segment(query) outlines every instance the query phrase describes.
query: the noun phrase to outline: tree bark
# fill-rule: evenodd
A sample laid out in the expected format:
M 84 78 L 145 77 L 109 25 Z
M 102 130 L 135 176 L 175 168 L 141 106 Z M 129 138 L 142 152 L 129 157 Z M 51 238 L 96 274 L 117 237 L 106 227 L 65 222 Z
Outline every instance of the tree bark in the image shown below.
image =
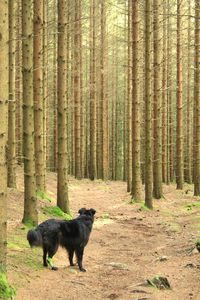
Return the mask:
M 182 4 L 182 0 L 178 0 L 177 3 L 177 134 L 176 141 L 177 139 L 176 148 L 176 177 L 177 189 L 183 189 L 183 98 L 182 100 L 183 94 L 183 88 L 182 59 L 183 59 L 182 54 L 182 41 L 181 24 Z
M 38 221 L 37 204 L 36 192 L 35 171 L 35 164 L 34 141 L 34 126 L 33 91 L 33 22 L 32 24 L 33 16 L 33 1 L 27 0 L 22 1 L 22 64 L 23 86 L 23 141 L 24 163 L 24 210 L 23 223 L 31 223 L 32 225 L 36 225 Z
M 66 41 L 65 37 L 66 9 L 66 0 L 58 0 L 58 36 L 57 65 L 57 95 L 58 103 L 57 107 L 58 129 L 58 156 L 57 163 L 58 161 L 57 182 L 57 204 L 64 212 L 69 213 L 68 185 L 67 182 L 67 163 L 68 159 L 67 150 L 67 129 L 66 116 L 67 118 L 66 109 Z
M 153 194 L 156 199 L 160 199 L 162 196 L 162 137 L 161 132 L 162 134 L 161 119 L 161 103 L 162 81 L 161 76 L 162 72 L 161 65 L 161 34 L 160 30 L 161 0 L 154 0 L 153 3 L 153 47 L 154 51 L 153 55 L 154 55 L 153 71 L 154 87 L 153 86 L 154 91 L 153 96 L 154 94 L 153 105 L 153 135 L 154 139 L 153 164 Z M 165 160 L 164 164 L 167 165 L 167 163 Z M 167 127 L 167 124 L 163 125 Z M 166 91 L 163 92 L 166 94 Z M 167 157 L 164 158 L 167 160 Z
M 139 1 L 137 0 L 132 3 L 132 190 L 132 200 L 141 200 L 141 179 L 140 156 L 140 111 L 139 86 L 139 80 L 138 76 L 139 66 L 139 51 L 138 53 L 139 47 Z
M 195 57 L 195 68 L 194 81 L 195 79 L 194 86 L 194 128 L 195 126 L 194 135 L 194 164 L 193 168 L 194 168 L 193 172 L 194 180 L 194 195 L 196 196 L 200 196 L 200 4 L 198 0 L 196 0 L 195 3 Z
M 1 35 L 0 44 L 0 63 L 1 69 L 0 73 L 1 77 L 0 92 L 1 97 L 0 106 L 1 115 L 0 138 L 0 172 L 1 176 L 0 185 L 0 272 L 6 272 L 6 268 L 7 236 L 7 177 L 6 154 L 7 127 L 7 117 L 9 90 L 8 85 L 9 75 L 8 70 L 9 66 L 8 55 L 9 51 L 8 44 L 9 37 L 8 32 L 8 12 L 8 1 L 1 1 L 0 20 L 0 37 Z
M 151 99 L 151 62 L 150 58 L 151 46 L 150 47 L 151 39 L 151 0 L 146 0 L 145 3 L 145 204 L 148 208 L 153 209 L 152 192 L 152 180 L 153 182 L 152 173 L 152 143 L 151 139 L 152 135 L 151 110 L 152 112 Z
M 14 5 L 14 1 L 9 1 L 9 103 L 8 107 L 9 111 L 8 116 L 8 148 L 7 152 L 8 174 L 8 187 L 12 188 L 16 188 L 16 148 L 15 127 L 15 115 L 16 111 L 15 92 L 15 30 L 14 32 L 15 26 L 15 18 L 14 13 L 15 9 Z

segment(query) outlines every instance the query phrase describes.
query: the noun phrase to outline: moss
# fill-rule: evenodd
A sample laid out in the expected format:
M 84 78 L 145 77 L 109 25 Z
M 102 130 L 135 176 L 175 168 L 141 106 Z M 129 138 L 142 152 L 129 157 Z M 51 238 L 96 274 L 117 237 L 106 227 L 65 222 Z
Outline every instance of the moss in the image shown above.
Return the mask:
M 134 198 L 132 198 L 129 203 L 130 204 L 136 204 L 141 203 L 141 200 Z
M 27 220 L 23 220 L 23 224 L 28 228 L 30 229 L 31 228 L 35 227 L 37 225 L 36 222 L 31 219 L 25 219 Z
M 194 202 L 193 202 L 189 204 L 188 204 L 185 206 L 188 211 L 192 210 L 193 208 L 200 207 L 200 202 L 198 201 Z
M 47 195 L 44 191 L 37 191 L 36 195 L 37 195 L 38 198 L 49 201 L 50 203 L 55 200 L 53 199 Z
M 43 209 L 44 212 L 52 216 L 59 217 L 61 217 L 65 219 L 66 220 L 71 220 L 72 218 L 71 212 L 70 214 L 68 214 L 64 213 L 58 206 L 45 206 Z
M 9 299 L 16 294 L 15 290 L 8 282 L 5 274 L 4 273 L 0 273 L 0 298 L 3 299 Z
M 140 209 L 138 210 L 148 212 L 152 210 L 146 206 L 145 203 L 142 203 Z

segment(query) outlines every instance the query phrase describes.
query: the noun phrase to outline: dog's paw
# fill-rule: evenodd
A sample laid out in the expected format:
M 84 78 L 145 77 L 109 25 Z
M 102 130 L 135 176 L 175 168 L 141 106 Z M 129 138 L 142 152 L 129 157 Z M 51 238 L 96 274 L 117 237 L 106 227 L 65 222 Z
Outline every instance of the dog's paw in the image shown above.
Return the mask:
M 50 269 L 55 271 L 59 270 L 57 269 L 59 268 L 54 266 Z
M 80 271 L 84 272 L 88 271 L 86 269 L 82 268 L 81 267 Z

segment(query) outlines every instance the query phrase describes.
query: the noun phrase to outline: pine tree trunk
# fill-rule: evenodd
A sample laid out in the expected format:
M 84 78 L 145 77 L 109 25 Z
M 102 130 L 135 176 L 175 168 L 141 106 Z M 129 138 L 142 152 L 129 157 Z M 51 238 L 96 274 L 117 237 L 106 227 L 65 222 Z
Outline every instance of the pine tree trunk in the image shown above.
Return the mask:
M 187 61 L 187 73 L 188 71 L 187 78 L 187 115 L 186 122 L 187 126 L 186 128 L 187 132 L 186 137 L 186 146 L 187 148 L 185 161 L 186 163 L 186 180 L 190 185 L 192 182 L 192 151 L 191 147 L 192 143 L 191 120 L 191 107 L 192 103 L 191 98 L 192 98 L 191 93 L 191 47 L 191 16 L 190 18 L 191 12 L 191 7 L 190 0 L 188 2 L 188 45 L 187 52 L 188 50 L 187 56 L 188 54 Z
M 34 141 L 34 119 L 33 96 L 33 22 L 32 24 L 33 16 L 33 2 L 29 0 L 24 0 L 22 4 L 22 64 L 23 86 L 23 142 L 24 164 L 24 210 L 23 223 L 30 223 L 34 225 L 38 223 L 37 204 L 36 192 L 35 171 L 35 164 Z
M 9 111 L 8 116 L 8 149 L 7 153 L 8 173 L 8 187 L 15 188 L 16 186 L 16 150 L 15 127 L 15 115 L 16 111 L 15 92 L 15 30 L 14 32 L 15 26 L 14 5 L 14 1 L 9 1 L 9 103 L 8 107 Z
M 146 0 L 145 3 L 145 204 L 148 208 L 153 209 L 152 196 L 152 180 L 153 182 L 152 173 L 152 143 L 151 139 L 152 135 L 151 112 L 152 110 L 151 101 L 151 62 L 150 57 L 151 59 L 150 53 L 151 48 L 150 44 L 151 40 L 151 0 Z
M 138 90 L 139 85 L 138 74 L 139 66 L 138 62 L 139 58 L 139 54 L 138 50 L 139 46 L 139 1 L 137 0 L 132 3 L 132 62 L 132 190 L 132 196 L 133 200 L 141 200 L 141 180 L 140 157 L 140 109 L 139 88 Z
M 183 92 L 183 88 L 182 69 L 182 42 L 181 21 L 181 17 L 182 11 L 181 7 L 182 3 L 182 0 L 178 0 L 177 3 L 177 136 L 176 141 L 177 139 L 176 148 L 176 177 L 177 189 L 183 189 L 183 102 L 182 96 Z
M 43 56 L 42 58 L 43 48 L 43 0 L 34 1 L 34 54 L 33 52 L 34 66 L 33 78 L 34 86 L 34 110 L 35 144 L 35 152 L 36 160 L 35 158 L 36 180 L 36 186 L 38 191 L 45 191 L 44 172 L 44 142 L 43 119 L 44 112 L 43 107 Z
M 96 160 L 96 107 L 96 71 L 95 67 L 96 61 L 96 4 L 95 0 L 90 0 L 90 179 L 93 180 L 97 177 Z
M 163 37 L 162 41 L 163 41 L 162 45 L 163 53 L 163 58 L 162 79 L 162 180 L 165 184 L 167 181 L 167 58 L 167 40 L 166 29 L 167 31 L 166 22 L 166 14 L 167 16 L 166 9 L 166 5 L 163 5 Z M 158 51 L 160 52 L 159 48 Z
M 80 48 L 79 50 L 80 45 L 79 38 L 80 40 L 79 15 L 79 11 L 80 7 L 79 4 L 79 0 L 75 0 L 74 3 L 75 14 L 74 25 L 74 109 L 75 117 L 74 121 L 75 131 L 75 177 L 78 179 L 82 178 L 81 177 L 81 159 L 80 155 L 81 151 L 80 146 L 81 121 L 81 117 L 80 112 L 81 114 L 80 105 Z
M 0 138 L 0 172 L 1 176 L 0 185 L 0 272 L 6 272 L 6 259 L 7 245 L 6 241 L 7 237 L 7 175 L 6 156 L 6 152 L 7 126 L 7 117 L 9 90 L 8 85 L 9 75 L 8 70 L 9 66 L 8 55 L 9 51 L 8 44 L 9 37 L 8 32 L 8 8 L 8 1 L 1 1 L 0 20 L 0 37 L 1 35 L 0 43 L 0 64 L 1 68 L 0 73 L 1 77 L 0 92 L 1 97 L 0 106 L 1 115 Z
M 79 69 L 80 75 L 80 170 L 81 178 L 85 177 L 84 176 L 85 156 L 85 110 L 85 106 L 83 92 L 83 57 L 82 42 L 82 20 L 81 22 L 82 16 L 82 4 L 81 6 L 82 0 L 79 0 L 79 10 L 78 8 L 79 13 L 78 17 L 79 21 L 78 24 L 79 30 L 78 28 L 79 36 L 79 43 L 80 67 L 80 71 Z
M 128 3 L 128 62 L 127 91 L 127 192 L 131 192 L 132 172 L 132 76 L 131 78 L 132 72 L 132 67 L 131 44 L 132 39 L 131 38 L 131 32 L 132 27 L 131 26 L 132 20 L 131 15 L 132 11 L 132 7 L 131 0 L 129 0 Z
M 195 54 L 194 52 L 195 58 L 195 68 L 194 81 L 195 79 L 194 86 L 194 128 L 195 126 L 194 135 L 194 146 L 193 144 L 194 150 L 194 164 L 193 168 L 194 168 L 193 172 L 194 178 L 194 195 L 196 196 L 200 196 L 200 4 L 198 0 L 196 0 L 195 3 Z
M 16 13 L 16 22 L 15 27 L 16 31 L 15 36 L 16 34 L 16 42 L 15 63 L 15 88 L 16 110 L 16 154 L 17 162 L 20 166 L 22 164 L 23 148 L 23 142 L 22 115 L 22 84 L 22 76 L 21 72 L 22 58 L 22 54 L 21 56 L 22 51 L 21 30 L 22 30 L 21 9 L 21 0 L 18 0 L 17 2 L 15 15 Z
M 153 108 L 154 106 L 153 113 L 153 126 L 154 148 L 153 155 L 154 153 L 153 160 L 153 194 L 156 199 L 160 199 L 162 196 L 162 138 L 161 134 L 162 130 L 161 123 L 161 97 L 162 83 L 161 76 L 162 72 L 161 67 L 161 34 L 160 30 L 161 0 L 153 0 L 153 38 L 154 60 L 153 67 L 154 75 L 153 73 L 154 83 L 154 91 Z M 165 160 L 164 164 L 167 165 L 167 163 Z M 164 125 L 167 127 L 167 124 Z M 167 157 L 164 158 L 167 160 Z
M 116 116 L 116 100 L 115 87 L 116 89 L 115 78 L 116 80 L 114 69 L 115 71 L 116 57 L 116 51 L 113 47 L 112 52 L 112 105 L 112 109 L 111 134 L 111 168 L 112 172 L 111 176 L 112 180 L 115 180 L 116 176 L 116 164 L 115 166 L 116 160 L 115 158 L 116 154 L 116 146 L 115 133 L 116 129 L 115 126 L 116 120 L 115 122 Z
M 168 0 L 167 7 L 168 5 L 167 12 L 168 16 L 167 27 L 167 71 L 168 69 L 167 76 L 167 88 L 168 92 L 167 94 L 168 100 L 167 98 L 168 108 L 168 169 L 169 177 L 168 181 L 173 183 L 174 179 L 174 130 L 173 119 L 172 98 L 172 46 L 171 48 L 172 42 L 172 36 L 171 31 L 172 33 L 172 28 L 171 19 L 170 21 L 171 15 L 170 4 L 171 4 L 170 0 Z
M 42 101 L 43 109 L 43 118 L 42 122 L 43 138 L 43 173 L 42 175 L 44 190 L 46 190 L 46 179 L 47 159 L 47 134 L 49 123 L 47 119 L 48 101 L 48 72 L 48 21 L 48 5 L 46 1 L 42 1 L 43 3 L 43 41 L 42 39 L 43 47 L 43 80 L 42 84 L 43 88 L 43 97 Z
M 105 0 L 101 0 L 101 50 L 100 57 L 101 75 L 100 79 L 101 87 L 100 96 L 102 104 L 101 118 L 102 134 L 102 179 L 107 181 L 108 177 L 108 105 L 106 81 L 106 13 Z
M 65 212 L 69 213 L 68 187 L 67 180 L 67 163 L 68 159 L 67 150 L 67 139 L 66 108 L 66 43 L 65 34 L 66 12 L 66 0 L 58 0 L 58 36 L 57 65 L 57 95 L 58 103 L 57 107 L 58 127 L 58 157 L 57 162 L 58 160 L 57 193 L 57 205 Z

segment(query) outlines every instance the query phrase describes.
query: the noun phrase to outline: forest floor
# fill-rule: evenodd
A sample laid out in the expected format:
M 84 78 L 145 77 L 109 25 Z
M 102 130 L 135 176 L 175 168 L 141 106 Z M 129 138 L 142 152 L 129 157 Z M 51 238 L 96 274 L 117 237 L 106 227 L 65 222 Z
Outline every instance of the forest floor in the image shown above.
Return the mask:
M 59 267 L 58 271 L 53 271 L 42 267 L 42 252 L 40 248 L 31 249 L 26 240 L 27 228 L 21 224 L 23 209 L 23 180 L 22 173 L 19 169 L 17 190 L 10 189 L 8 194 L 9 206 L 8 235 L 8 279 L 15 287 L 17 292 L 15 300 L 53 300 L 58 299 L 65 300 L 80 299 L 95 300 L 102 299 L 173 300 L 200 300 L 200 254 L 194 249 L 196 240 L 200 237 L 200 199 L 193 196 L 192 188 L 187 186 L 181 191 L 176 190 L 175 185 L 164 186 L 164 192 L 165 198 L 161 200 L 154 200 L 154 211 L 146 211 L 141 203 L 130 204 L 131 197 L 126 191 L 126 182 L 103 182 L 99 180 L 92 182 L 86 179 L 79 181 L 72 178 L 69 179 L 69 190 L 70 204 L 73 215 L 76 216 L 78 209 L 82 207 L 93 208 L 97 211 L 93 230 L 88 244 L 85 250 L 83 265 L 87 269 L 87 273 L 80 272 L 77 267 L 69 267 L 67 256 L 63 249 L 59 249 L 54 258 L 55 265 Z M 160 290 L 144 284 L 147 279 L 151 279 L 157 275 L 166 276 L 171 286 L 171 290 Z M 39 216 L 40 222 L 51 217 L 45 207 L 56 205 L 55 200 L 50 203 L 44 199 L 39 199 Z M 50 173 L 48 177 L 47 193 L 52 198 L 56 199 L 56 174 Z

